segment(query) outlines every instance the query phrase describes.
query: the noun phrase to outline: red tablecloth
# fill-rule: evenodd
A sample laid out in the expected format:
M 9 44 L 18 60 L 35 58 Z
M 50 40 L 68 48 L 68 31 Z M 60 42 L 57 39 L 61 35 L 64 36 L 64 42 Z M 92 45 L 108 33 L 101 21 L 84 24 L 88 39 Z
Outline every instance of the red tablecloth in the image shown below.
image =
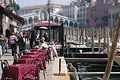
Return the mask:
M 25 58 L 38 58 L 39 54 L 35 54 L 37 55 L 24 55 L 21 57 L 22 59 Z
M 22 63 L 27 64 L 31 64 L 32 59 L 33 60 L 37 58 L 24 58 L 22 59 L 18 59 L 18 64 L 24 64 Z M 42 57 L 37 59 L 40 59 L 42 63 L 41 70 L 46 69 L 46 64 L 45 57 L 41 56 Z M 36 64 L 37 64 L 37 63 L 36 62 Z
M 40 52 L 44 52 L 44 53 L 46 56 L 47 58 L 47 55 L 50 60 L 51 56 L 49 50 L 39 50 Z
M 9 67 L 9 77 L 12 78 L 16 79 L 17 80 L 24 80 L 28 78 L 34 78 L 35 76 L 36 65 L 34 64 L 18 64 L 14 65 L 11 65 L 7 66 Z M 38 74 L 39 76 L 39 80 L 40 80 L 40 73 Z M 4 68 L 5 70 L 7 69 L 5 68 Z M 0 79 L 3 80 L 3 79 L 4 78 Z
M 39 52 L 39 49 L 33 49 L 32 52 Z
M 40 54 L 44 54 L 44 52 L 28 52 L 24 55 L 33 55 Z
M 50 60 L 51 56 L 49 50 L 45 50 L 33 49 L 32 52 L 44 52 L 44 53 L 46 56 L 47 58 L 47 55 Z

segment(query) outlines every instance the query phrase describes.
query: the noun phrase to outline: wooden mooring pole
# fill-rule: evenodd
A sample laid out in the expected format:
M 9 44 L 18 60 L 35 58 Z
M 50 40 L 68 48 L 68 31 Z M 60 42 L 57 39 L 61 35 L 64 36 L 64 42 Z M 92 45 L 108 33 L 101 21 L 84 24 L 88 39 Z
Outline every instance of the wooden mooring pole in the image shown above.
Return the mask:
M 99 42 L 98 40 L 99 44 L 98 47 L 99 45 L 99 55 L 101 53 L 100 48 L 101 50 L 101 40 L 100 42 L 101 38 L 101 26 L 99 29 Z
M 107 26 L 107 53 L 109 56 L 109 28 Z
M 103 50 L 105 50 L 106 46 L 106 27 L 104 27 L 104 41 Z
M 85 28 L 86 32 L 85 30 L 86 36 L 86 46 L 88 46 L 88 30 L 89 29 Z
M 84 45 L 85 37 L 85 28 L 82 28 L 82 45 Z
M 70 72 L 73 72 L 69 75 L 71 76 L 72 80 L 82 80 L 81 75 L 77 73 L 77 71 L 75 67 L 73 67 L 72 63 L 68 63 L 68 68 Z
M 111 71 L 112 69 L 114 58 L 114 53 L 116 48 L 118 37 L 120 25 L 120 17 L 118 17 L 115 29 L 114 34 L 114 36 L 112 40 L 112 45 L 110 49 L 109 59 L 108 60 L 106 68 L 105 73 L 103 76 L 103 79 L 101 80 L 109 80 Z
M 92 52 L 94 55 L 94 28 L 92 28 Z

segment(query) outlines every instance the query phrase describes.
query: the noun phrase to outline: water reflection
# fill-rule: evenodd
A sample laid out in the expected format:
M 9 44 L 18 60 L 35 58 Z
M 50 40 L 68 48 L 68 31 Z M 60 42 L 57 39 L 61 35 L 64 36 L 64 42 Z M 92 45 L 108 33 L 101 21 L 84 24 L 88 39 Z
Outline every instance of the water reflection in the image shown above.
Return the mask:
M 95 62 L 97 63 L 92 63 L 88 62 L 90 63 L 86 62 L 79 62 L 75 63 L 72 63 L 75 68 L 76 66 L 77 71 L 80 72 L 104 72 L 106 67 L 106 63 L 99 63 Z M 102 78 L 103 75 L 81 75 L 83 80 L 98 80 L 98 78 Z M 112 70 L 112 72 L 120 72 L 120 66 L 115 63 L 114 64 Z M 111 75 L 110 80 L 120 80 L 120 76 L 118 75 Z

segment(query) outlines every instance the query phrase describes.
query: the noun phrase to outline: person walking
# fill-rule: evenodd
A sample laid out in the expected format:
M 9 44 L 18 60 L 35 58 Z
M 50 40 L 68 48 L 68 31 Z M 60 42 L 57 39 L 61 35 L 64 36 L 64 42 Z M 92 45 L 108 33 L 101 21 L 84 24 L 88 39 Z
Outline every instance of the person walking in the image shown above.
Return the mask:
M 20 49 L 21 49 L 21 45 L 23 34 L 24 33 L 20 32 L 18 38 L 17 36 L 18 41 L 18 45 L 19 49 L 18 50 L 17 48 L 18 54 L 21 50 Z
M 3 34 L 0 34 L 0 43 L 2 50 L 2 55 L 3 57 L 4 53 L 6 43 L 6 39 Z
M 46 31 L 44 35 L 43 37 L 44 37 L 46 42 L 48 42 L 48 33 Z
M 36 36 L 35 41 L 35 45 L 38 45 L 40 41 L 40 36 L 39 31 L 36 31 Z
M 18 42 L 19 44 L 19 50 L 20 52 L 25 50 L 26 48 L 26 33 L 23 33 L 23 36 L 19 38 Z
M 10 41 L 10 43 L 12 51 L 12 56 L 14 56 L 14 54 L 18 53 L 16 52 L 17 46 L 17 41 L 18 41 L 17 37 L 16 37 L 14 32 L 11 32 Z
M 6 32 L 6 36 L 8 41 L 7 40 L 8 44 L 8 48 L 10 48 L 10 43 L 9 39 L 11 35 L 11 31 L 8 29 L 6 29 L 5 34 Z
M 32 32 L 31 30 L 29 36 L 30 44 L 30 48 L 33 49 L 33 44 L 35 37 L 33 30 Z

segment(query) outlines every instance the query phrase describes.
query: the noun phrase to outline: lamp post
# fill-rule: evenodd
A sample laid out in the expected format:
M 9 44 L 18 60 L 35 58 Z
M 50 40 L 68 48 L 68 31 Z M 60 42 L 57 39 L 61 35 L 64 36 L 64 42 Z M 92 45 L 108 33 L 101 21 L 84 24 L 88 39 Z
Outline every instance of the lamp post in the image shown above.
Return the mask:
M 51 32 L 50 19 L 50 1 L 52 0 L 48 0 L 48 4 L 46 5 L 48 5 L 48 9 L 49 19 L 49 42 L 51 42 Z

